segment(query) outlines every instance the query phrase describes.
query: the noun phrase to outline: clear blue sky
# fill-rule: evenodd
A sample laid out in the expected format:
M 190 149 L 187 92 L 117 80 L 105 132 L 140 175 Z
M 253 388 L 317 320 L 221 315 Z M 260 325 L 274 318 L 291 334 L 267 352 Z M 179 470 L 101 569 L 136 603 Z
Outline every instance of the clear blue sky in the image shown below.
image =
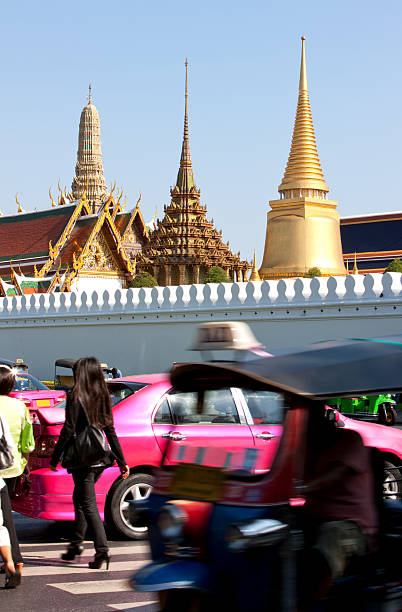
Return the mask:
M 169 1 L 140 2 L 135 0 L 47 2 L 22 1 L 2 4 L 1 29 L 1 194 L 0 209 L 4 214 L 16 211 L 15 192 L 26 211 L 49 206 L 48 185 L 56 192 L 58 179 L 70 189 L 75 167 L 80 112 L 85 104 L 89 82 L 93 87 L 93 98 L 101 117 L 103 158 L 106 180 L 123 186 L 133 207 L 141 189 L 143 213 L 147 221 L 169 201 L 169 188 L 175 182 L 182 140 L 184 97 L 184 59 L 189 57 L 189 86 L 190 140 L 195 179 L 209 214 L 235 251 L 250 259 L 255 247 L 259 263 L 263 254 L 268 200 L 275 199 L 288 157 L 297 99 L 301 36 L 305 34 L 310 99 L 320 159 L 332 199 L 338 200 L 340 216 L 370 212 L 401 210 L 402 122 L 402 4 L 399 0 L 311 1 Z

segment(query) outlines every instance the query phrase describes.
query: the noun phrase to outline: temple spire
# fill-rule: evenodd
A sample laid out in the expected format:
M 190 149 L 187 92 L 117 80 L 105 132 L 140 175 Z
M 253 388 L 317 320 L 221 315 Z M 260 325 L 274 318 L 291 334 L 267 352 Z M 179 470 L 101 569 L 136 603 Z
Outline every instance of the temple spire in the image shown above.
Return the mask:
M 179 169 L 177 177 L 176 186 L 181 193 L 189 193 L 190 189 L 195 186 L 191 160 L 189 139 L 188 120 L 188 61 L 186 57 L 185 66 L 185 105 L 184 128 L 182 149 Z
M 73 200 L 79 200 L 85 191 L 87 200 L 93 213 L 97 212 L 104 201 L 107 199 L 108 191 L 104 177 L 102 158 L 101 145 L 100 120 L 98 112 L 92 101 L 92 86 L 89 84 L 88 103 L 81 112 L 77 158 L 77 162 L 75 172 L 75 176 L 72 183 L 72 196 Z
M 302 196 L 306 197 L 325 198 L 329 189 L 325 182 L 317 150 L 308 93 L 305 51 L 305 38 L 303 35 L 302 40 L 301 62 L 299 86 L 299 94 L 291 148 L 287 165 L 282 182 L 278 189 L 281 194 L 286 198 L 298 197 Z

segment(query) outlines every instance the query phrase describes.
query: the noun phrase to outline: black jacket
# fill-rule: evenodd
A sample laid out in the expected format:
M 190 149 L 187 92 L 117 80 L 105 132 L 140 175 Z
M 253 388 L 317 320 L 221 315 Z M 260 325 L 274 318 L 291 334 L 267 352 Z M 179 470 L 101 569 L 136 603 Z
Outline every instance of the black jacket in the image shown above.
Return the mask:
M 86 428 L 88 423 L 85 413 L 81 405 L 74 404 L 71 400 L 71 395 L 68 393 L 66 404 L 66 413 L 65 422 L 60 433 L 59 439 L 55 447 L 50 463 L 52 466 L 56 467 L 66 446 L 74 434 L 78 434 Z M 102 428 L 105 434 L 113 455 L 119 466 L 125 466 L 126 462 L 113 424 Z

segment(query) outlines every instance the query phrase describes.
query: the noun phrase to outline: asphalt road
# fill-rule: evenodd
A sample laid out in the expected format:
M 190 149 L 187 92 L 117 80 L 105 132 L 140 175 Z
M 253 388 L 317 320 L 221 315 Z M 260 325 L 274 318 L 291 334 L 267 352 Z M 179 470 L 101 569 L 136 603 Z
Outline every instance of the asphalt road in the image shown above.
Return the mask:
M 65 523 L 34 520 L 15 514 L 15 521 L 24 560 L 22 584 L 16 590 L 4 590 L 3 585 L 4 576 L 0 576 L 0 608 L 2 612 L 112 612 L 116 610 L 132 610 L 136 612 L 156 612 L 157 606 L 151 603 L 157 599 L 148 594 L 135 593 L 128 585 L 128 579 L 136 569 L 145 564 L 149 559 L 149 551 L 146 542 L 120 541 L 109 541 L 112 556 L 109 570 L 90 570 L 86 565 L 94 556 L 93 542 L 86 542 L 84 553 L 72 563 L 65 563 L 59 558 L 69 540 L 71 523 Z

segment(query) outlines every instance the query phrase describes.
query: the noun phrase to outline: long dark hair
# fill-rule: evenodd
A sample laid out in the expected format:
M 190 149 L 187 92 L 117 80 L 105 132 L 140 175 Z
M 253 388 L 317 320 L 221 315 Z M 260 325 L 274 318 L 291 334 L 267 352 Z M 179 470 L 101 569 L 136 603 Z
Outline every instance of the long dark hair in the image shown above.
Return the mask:
M 86 411 L 90 424 L 101 428 L 113 424 L 113 418 L 109 393 L 100 364 L 95 357 L 85 357 L 77 360 L 73 366 L 74 380 L 74 385 L 71 392 L 71 399 L 74 404 L 80 404 Z

